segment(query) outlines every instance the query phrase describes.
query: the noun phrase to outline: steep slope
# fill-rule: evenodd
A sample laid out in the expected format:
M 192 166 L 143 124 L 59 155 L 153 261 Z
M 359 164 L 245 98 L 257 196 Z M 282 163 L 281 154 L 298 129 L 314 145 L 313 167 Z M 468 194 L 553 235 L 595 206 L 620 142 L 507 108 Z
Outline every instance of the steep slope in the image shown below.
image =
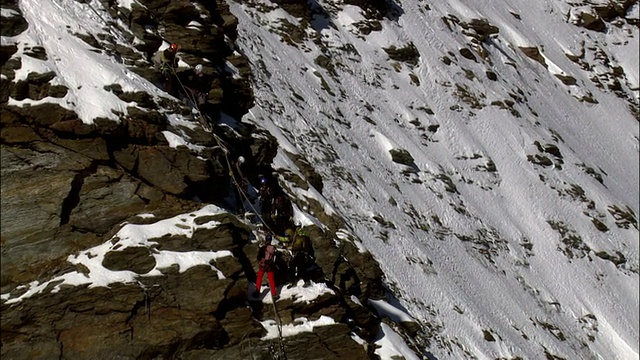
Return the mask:
M 238 45 L 251 61 L 257 104 L 244 119 L 270 130 L 282 147 L 275 161 L 303 206 L 313 208 L 319 192 L 297 188 L 295 178 L 307 176 L 301 158 L 321 175 L 322 193 L 330 208 L 348 220 L 347 229 L 378 259 L 389 285 L 423 327 L 421 348 L 433 358 L 602 358 L 632 359 L 638 357 L 638 4 L 631 2 L 586 2 L 581 5 L 562 1 L 465 3 L 457 1 L 419 2 L 283 2 L 245 1 L 229 4 L 239 20 Z
M 2 356 L 9 358 L 284 358 L 438 358 L 636 359 L 639 353 L 638 244 L 638 35 L 639 5 L 633 1 L 523 1 L 489 2 L 299 1 L 59 1 L 4 0 L 2 4 L 1 86 L 2 214 Z M 277 314 L 270 308 L 271 298 L 251 299 L 257 242 L 265 233 L 255 224 L 233 214 L 232 160 L 246 156 L 248 183 L 275 169 L 294 206 L 294 217 L 312 233 L 319 273 L 311 287 L 282 286 Z M 203 62 L 214 81 L 205 116 L 162 91 L 149 55 L 173 41 L 181 44 L 181 70 Z

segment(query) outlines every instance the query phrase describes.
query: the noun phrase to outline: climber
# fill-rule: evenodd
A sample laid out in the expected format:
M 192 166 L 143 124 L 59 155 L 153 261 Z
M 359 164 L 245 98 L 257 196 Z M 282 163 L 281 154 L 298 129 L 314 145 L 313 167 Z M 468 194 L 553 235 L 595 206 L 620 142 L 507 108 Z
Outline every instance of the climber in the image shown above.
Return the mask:
M 236 210 L 239 215 L 245 212 L 244 202 L 246 194 L 246 190 L 248 185 L 247 181 L 243 173 L 242 169 L 245 162 L 245 158 L 243 156 L 239 156 L 237 160 L 230 170 L 229 174 L 231 178 L 231 183 L 235 196 L 236 206 Z
M 284 193 L 281 188 L 277 187 L 273 192 L 271 212 L 271 220 L 273 224 L 273 228 L 274 232 L 280 234 L 284 232 L 284 230 L 292 226 L 293 209 L 292 204 L 289 200 Z
M 161 76 L 160 80 L 166 92 L 173 96 L 178 97 L 179 93 L 176 84 L 176 71 L 179 59 L 176 55 L 178 50 L 178 44 L 172 43 L 169 47 L 163 50 L 159 50 L 152 58 L 154 64 L 157 70 L 161 71 Z
M 271 234 L 265 237 L 265 244 L 259 248 L 257 256 L 258 266 L 259 268 L 255 285 L 256 291 L 251 295 L 256 298 L 260 296 L 260 290 L 264 273 L 266 272 L 272 297 L 274 300 L 278 300 L 277 289 L 275 283 L 275 265 L 277 254 L 277 249 L 271 244 L 272 238 Z
M 296 225 L 296 230 L 288 229 L 285 232 L 285 236 L 276 238 L 291 250 L 292 256 L 289 262 L 288 268 L 290 269 L 290 279 L 294 284 L 298 279 L 302 279 L 305 281 L 305 285 L 309 283 L 310 278 L 308 270 L 315 262 L 315 253 L 310 238 L 299 222 Z
M 204 68 L 202 64 L 198 64 L 192 70 L 191 68 L 186 71 L 180 73 L 180 78 L 188 93 L 189 100 L 193 101 L 203 112 L 204 110 L 202 107 L 206 104 L 207 97 L 211 88 L 212 81 L 211 77 L 204 72 Z
M 268 227 L 273 227 L 273 222 L 271 221 L 272 203 L 272 195 L 271 182 L 267 180 L 267 178 L 262 175 L 259 175 L 259 179 L 260 185 L 258 192 L 259 192 L 260 208 L 263 220 Z

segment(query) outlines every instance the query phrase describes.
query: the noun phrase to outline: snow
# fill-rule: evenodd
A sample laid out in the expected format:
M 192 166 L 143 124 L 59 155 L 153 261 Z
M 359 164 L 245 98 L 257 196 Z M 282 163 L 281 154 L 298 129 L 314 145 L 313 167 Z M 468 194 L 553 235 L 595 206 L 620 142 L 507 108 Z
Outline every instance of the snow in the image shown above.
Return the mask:
M 161 131 L 167 141 L 170 147 L 175 148 L 179 146 L 184 146 L 194 151 L 198 152 L 204 149 L 205 147 L 192 144 L 184 139 L 184 138 L 179 136 L 169 131 Z
M 0 9 L 0 16 L 8 18 L 14 17 L 20 15 L 17 11 L 11 9 L 1 8 Z
M 139 1 L 133 0 L 117 0 L 118 4 L 118 6 L 126 9 L 131 10 L 131 6 L 135 3 L 135 4 L 144 8 L 145 7 L 138 2 Z
M 47 97 L 38 101 L 27 99 L 18 101 L 10 97 L 8 104 L 16 106 L 32 106 L 47 102 L 54 103 L 77 113 L 80 119 L 87 124 L 92 124 L 96 118 L 104 118 L 119 122 L 118 114 L 127 114 L 127 108 L 137 104 L 124 102 L 111 92 L 105 89 L 105 86 L 119 84 L 125 92 L 145 91 L 155 97 L 167 97 L 168 95 L 146 80 L 133 72 L 115 58 L 106 55 L 101 51 L 97 51 L 78 37 L 76 33 L 98 37 L 104 34 L 105 21 L 109 16 L 97 0 L 84 3 L 55 0 L 43 1 L 20 1 L 20 11 L 30 25 L 26 31 L 14 38 L 2 37 L 2 44 L 17 43 L 19 50 L 13 57 L 21 56 L 22 66 L 16 72 L 14 81 L 25 80 L 30 73 L 44 73 L 55 70 L 57 76 L 51 81 L 51 85 L 64 85 L 68 90 L 67 95 L 62 98 Z M 28 56 L 23 56 L 25 51 L 38 46 L 43 47 L 47 56 L 47 60 L 41 60 Z M 110 30 L 110 34 L 120 42 L 124 41 L 124 36 L 116 30 Z M 129 8 L 134 1 L 120 1 L 119 6 Z M 3 16 L 11 14 L 9 10 L 3 9 Z M 188 66 L 185 62 L 181 61 L 179 66 Z M 44 18 L 40 14 L 50 14 Z
M 420 358 L 410 349 L 399 335 L 385 323 L 381 323 L 381 329 L 378 336 L 379 340 L 375 341 L 375 344 L 379 346 L 374 353 L 378 355 L 382 359 L 390 359 L 399 358 L 409 360 L 419 360 Z
M 180 235 L 190 238 L 195 231 L 200 228 L 215 228 L 218 224 L 212 221 L 199 225 L 195 224 L 195 219 L 202 216 L 219 214 L 225 211 L 213 205 L 207 205 L 197 211 L 158 221 L 154 223 L 141 225 L 133 224 L 126 224 L 108 241 L 102 244 L 68 257 L 68 262 L 75 265 L 83 265 L 88 271 L 77 270 L 53 278 L 43 283 L 33 282 L 29 285 L 27 291 L 20 296 L 14 297 L 9 294 L 2 294 L 1 298 L 8 304 L 16 303 L 41 292 L 51 284 L 55 284 L 51 292 L 57 292 L 63 284 L 75 286 L 87 284 L 91 287 L 107 287 L 111 284 L 119 282 L 124 283 L 135 283 L 138 276 L 159 276 L 163 275 L 161 271 L 175 264 L 179 266 L 179 271 L 183 272 L 194 266 L 201 265 L 211 266 L 217 273 L 219 279 L 224 279 L 224 274 L 209 263 L 223 257 L 232 256 L 231 251 L 199 251 L 179 252 L 154 249 L 153 245 L 158 243 L 149 240 L 166 236 Z M 114 271 L 107 269 L 102 265 L 105 255 L 111 251 L 121 251 L 128 247 L 148 247 L 156 261 L 154 268 L 144 275 L 139 275 L 130 271 Z
M 347 241 L 376 258 L 401 307 L 377 299 L 368 302 L 384 316 L 396 321 L 412 321 L 433 326 L 429 348 L 418 349 L 437 358 L 522 358 L 542 358 L 543 349 L 566 358 L 638 359 L 639 351 L 639 237 L 636 227 L 620 228 L 609 210 L 612 205 L 640 214 L 638 121 L 628 112 L 628 102 L 638 102 L 639 28 L 611 26 L 604 35 L 574 26 L 566 16 L 582 10 L 560 0 L 490 2 L 432 1 L 426 11 L 424 2 L 403 2 L 397 19 L 381 19 L 383 30 L 361 35 L 354 24 L 365 20 L 360 8 L 324 0 L 317 3 L 332 11 L 331 24 L 318 29 L 319 40 L 304 42 L 305 51 L 286 44 L 275 31 L 285 19 L 293 24 L 301 23 L 280 8 L 263 15 L 248 5 L 229 1 L 230 10 L 239 18 L 237 50 L 250 58 L 257 105 L 242 119 L 270 132 L 280 145 L 273 167 L 305 177 L 286 153 L 304 156 L 323 178 L 323 190 L 297 188 L 283 181 L 290 193 L 302 201 L 316 200 L 328 215 L 341 216 L 347 224 L 335 234 L 335 245 Z M 116 60 L 85 43 L 73 33 L 97 36 L 104 33 L 105 20 L 111 20 L 99 1 L 23 0 L 18 4 L 30 27 L 17 37 L 2 37 L 2 45 L 17 44 L 22 63 L 13 81 L 25 80 L 31 73 L 57 72 L 50 84 L 66 86 L 67 96 L 36 101 L 8 99 L 9 106 L 32 106 L 49 101 L 74 111 L 88 125 L 99 117 L 119 121 L 117 114 L 136 104 L 123 102 L 103 87 L 117 83 L 125 91 L 146 91 L 155 98 L 169 96 Z M 161 269 L 177 264 L 181 272 L 197 265 L 210 265 L 220 279 L 226 276 L 213 266 L 218 258 L 233 255 L 227 251 L 172 252 L 155 249 L 152 239 L 168 235 L 191 236 L 197 228 L 217 226 L 212 222 L 196 226 L 195 217 L 220 213 L 225 210 L 209 205 L 198 211 L 143 225 L 125 224 L 110 241 L 69 256 L 68 261 L 89 270 L 68 272 L 43 282 L 24 283 L 21 296 L 0 295 L 5 304 L 18 303 L 51 287 L 57 292 L 62 285 L 108 286 L 117 282 L 134 283 L 142 276 L 158 276 Z M 469 37 L 448 29 L 441 19 L 453 15 L 465 22 L 483 17 L 501 30 L 483 44 L 488 53 L 487 60 L 468 61 L 457 54 L 460 48 L 469 46 Z M 131 246 L 148 246 L 157 264 L 148 274 L 140 275 L 127 271 L 111 271 L 101 266 L 105 253 Z M 594 49 L 625 70 L 622 87 L 632 96 L 627 100 L 595 85 L 589 78 L 607 71 Z M 418 357 L 392 328 L 382 323 L 376 352 L 382 359 Z M 282 288 L 280 297 L 306 303 L 334 291 L 317 282 L 305 289 L 300 283 Z M 549 221 L 566 223 L 565 234 L 578 236 L 592 251 L 569 259 L 561 250 L 567 246 Z M 381 47 L 401 47 L 412 42 L 421 54 L 416 66 L 391 61 Z M 335 323 L 326 316 L 313 320 L 303 318 L 282 327 L 284 337 Z M 406 149 L 416 161 L 413 171 L 391 161 L 389 149 Z M 304 225 L 326 226 L 304 206 L 295 207 L 294 218 Z M 487 106 L 472 109 L 455 94 L 460 84 Z M 183 134 L 166 131 L 162 133 L 172 147 L 184 146 L 199 151 Z M 525 56 L 517 47 L 539 47 L 548 69 Z M 538 152 L 535 142 L 556 145 L 563 156 L 561 165 L 551 154 Z M 628 261 L 619 267 L 593 254 L 621 252 Z M 595 340 L 589 341 L 582 320 L 588 314 L 597 320 Z M 167 115 L 171 126 L 193 128 L 197 125 L 181 115 Z M 336 77 L 314 62 L 320 53 L 328 57 L 335 66 Z M 549 167 L 533 165 L 527 158 L 537 154 L 547 156 L 555 163 Z M 588 72 L 565 55 L 582 54 L 592 67 Z M 40 60 L 24 54 L 38 45 L 46 50 L 47 60 Z M 278 337 L 275 320 L 265 320 L 266 339 Z M 490 104 L 510 100 L 519 116 Z M 553 74 L 572 75 L 578 82 L 566 87 Z M 539 324 L 551 324 L 567 338 L 563 342 Z M 580 102 L 575 98 L 592 93 L 598 104 Z M 603 232 L 594 227 L 590 217 L 603 221 L 609 229 Z M 486 342 L 483 330 L 499 335 L 499 342 Z M 634 3 L 626 17 L 638 20 L 639 6 Z M 238 79 L 238 69 L 227 61 L 225 70 Z M 585 199 L 571 196 L 572 185 L 579 186 Z M 223 114 L 221 122 L 234 129 L 236 121 Z M 118 0 L 119 7 L 130 9 L 136 1 Z M 487 68 L 498 74 L 497 82 L 485 78 Z M 602 176 L 602 184 L 583 169 L 587 167 Z M 2 8 L 2 17 L 15 16 L 15 11 Z M 496 171 L 482 171 L 489 161 L 495 165 Z M 110 35 L 123 42 L 123 35 L 112 29 Z M 452 57 L 452 65 L 443 64 L 442 56 Z M 409 73 L 421 80 L 419 85 L 411 83 Z M 348 43 L 354 51 L 338 49 Z M 437 124 L 437 131 L 423 130 Z
M 147 218 L 154 218 L 155 216 L 154 214 L 144 213 L 140 214 L 137 215 L 137 216 L 144 219 Z
M 369 302 L 378 312 L 380 314 L 391 319 L 395 322 L 413 322 L 414 320 L 410 315 L 394 306 L 383 300 L 369 300 Z
M 283 287 L 280 292 L 280 299 L 294 299 L 294 303 L 309 303 L 324 294 L 336 294 L 333 290 L 329 289 L 325 283 L 315 283 L 311 280 L 309 285 L 305 287 L 303 280 L 299 280 L 296 284 L 288 285 Z
M 310 320 L 305 317 L 298 317 L 290 324 L 285 324 L 281 326 L 281 333 L 283 338 L 294 336 L 300 333 L 307 332 L 312 332 L 315 327 L 332 325 L 336 323 L 333 319 L 322 314 L 317 320 Z M 267 340 L 278 339 L 280 333 L 278 327 L 278 323 L 274 320 L 269 319 L 261 322 L 262 326 L 267 330 L 267 334 L 260 340 Z
M 335 294 L 335 292 L 323 283 L 317 283 L 310 281 L 306 286 L 303 280 L 299 280 L 297 283 L 280 286 L 277 293 L 281 300 L 292 299 L 294 303 L 310 303 L 325 294 Z M 270 291 L 262 298 L 252 298 L 252 300 L 260 300 L 265 303 L 269 304 L 273 304 L 273 298 Z M 255 284 L 249 283 L 246 291 L 251 295 L 255 290 Z M 268 288 L 268 285 L 263 285 L 261 290 L 264 292 L 264 288 Z M 263 280 L 264 283 L 266 281 L 266 277 Z

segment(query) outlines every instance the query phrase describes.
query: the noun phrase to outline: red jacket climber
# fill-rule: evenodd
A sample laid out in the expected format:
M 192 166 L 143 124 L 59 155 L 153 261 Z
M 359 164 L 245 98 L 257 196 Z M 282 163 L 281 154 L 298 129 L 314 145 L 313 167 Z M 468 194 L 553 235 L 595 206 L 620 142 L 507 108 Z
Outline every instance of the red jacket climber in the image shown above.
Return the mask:
M 266 272 L 268 279 L 272 297 L 274 300 L 278 300 L 277 289 L 275 283 L 275 264 L 276 248 L 271 244 L 272 236 L 268 234 L 265 239 L 265 244 L 259 249 L 257 259 L 259 264 L 259 268 L 256 281 L 256 290 L 252 295 L 257 298 L 260 294 L 260 290 L 264 273 Z

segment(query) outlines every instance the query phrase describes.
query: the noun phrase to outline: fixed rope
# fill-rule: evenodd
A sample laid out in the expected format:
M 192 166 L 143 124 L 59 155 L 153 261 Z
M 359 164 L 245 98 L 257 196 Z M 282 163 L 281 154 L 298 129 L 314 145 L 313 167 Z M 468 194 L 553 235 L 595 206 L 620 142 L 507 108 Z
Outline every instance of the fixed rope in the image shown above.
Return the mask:
M 273 299 L 272 303 L 273 305 L 274 313 L 276 317 L 276 323 L 278 331 L 279 347 L 280 356 L 280 360 L 287 360 L 286 356 L 282 332 L 282 323 L 280 318 L 279 315 L 275 299 Z
M 236 177 L 231 160 L 229 158 L 230 153 L 224 144 L 222 139 L 213 132 L 213 127 L 210 130 L 217 144 L 223 151 L 226 164 L 232 181 L 243 201 L 243 208 L 245 202 L 248 202 L 250 207 L 253 212 L 268 231 L 275 234 L 255 208 L 251 200 L 240 184 L 241 184 Z M 278 332 L 280 360 L 287 360 L 286 356 L 282 333 L 282 324 L 276 304 L 276 300 L 274 298 L 272 302 L 276 319 L 276 323 Z M 187 97 L 188 100 L 192 102 L 201 120 L 206 123 L 204 116 L 198 105 L 197 99 L 182 82 L 177 75 L 174 68 L 172 69 L 173 75 L 177 80 L 179 85 Z M 246 178 L 241 179 L 246 181 Z M 253 353 L 250 354 L 253 358 Z
M 238 194 L 243 198 L 243 207 L 245 202 L 248 202 L 251 209 L 255 215 L 269 232 L 274 233 L 255 208 L 251 200 L 240 184 L 233 170 L 233 166 L 229 157 L 229 151 L 223 143 L 222 139 L 213 133 L 213 129 L 209 129 L 211 132 L 218 146 L 223 150 L 224 156 L 230 176 Z M 282 324 L 276 305 L 275 298 L 272 303 L 273 303 L 274 313 L 276 317 L 276 323 L 278 332 L 280 359 L 282 360 L 286 360 L 286 355 L 284 347 L 282 332 Z M 178 83 L 187 97 L 194 105 L 194 106 L 202 120 L 207 122 L 198 106 L 197 100 L 189 90 L 182 82 L 177 75 L 174 68 L 172 69 L 173 75 L 178 81 Z
M 224 144 L 223 140 L 213 132 L 213 127 L 207 130 L 210 130 L 218 146 L 223 150 L 225 161 L 229 170 L 229 174 L 235 187 L 243 202 L 243 208 L 245 202 L 248 202 L 251 210 L 263 225 L 266 230 L 271 233 L 275 233 L 267 224 L 254 206 L 248 195 L 240 185 L 241 184 L 236 177 L 231 160 L 229 158 L 230 152 Z M 207 121 L 199 107 L 197 102 L 197 98 L 191 92 L 189 88 L 184 85 L 178 76 L 174 68 L 171 68 L 172 75 L 177 80 L 178 84 L 182 89 L 187 99 L 193 103 L 193 107 L 195 108 L 202 123 L 206 124 Z M 246 181 L 246 178 L 241 179 Z

